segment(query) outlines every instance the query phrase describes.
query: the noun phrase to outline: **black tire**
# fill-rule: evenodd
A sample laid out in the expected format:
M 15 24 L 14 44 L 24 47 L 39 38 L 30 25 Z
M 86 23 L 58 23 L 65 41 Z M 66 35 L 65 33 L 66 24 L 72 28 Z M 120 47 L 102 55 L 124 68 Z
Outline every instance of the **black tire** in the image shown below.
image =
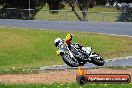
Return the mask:
M 71 58 L 72 62 L 70 60 L 68 60 L 69 59 L 68 57 L 66 58 L 66 56 L 68 56 L 68 55 L 64 55 L 62 56 L 63 61 L 68 65 L 72 67 L 78 67 L 79 65 L 78 61 L 73 61 L 73 59 Z M 72 62 L 74 62 L 73 64 Z
M 103 59 L 98 60 L 97 58 L 92 58 L 92 63 L 98 66 L 103 66 L 105 62 Z
M 77 75 L 76 80 L 79 85 L 84 85 L 87 81 L 86 77 L 84 76 L 78 76 Z
M 98 66 L 103 66 L 105 63 L 104 59 L 99 55 L 95 53 L 93 53 L 97 55 L 97 57 L 92 57 L 91 59 L 92 63 Z M 96 58 L 100 57 L 99 58 L 99 59 Z

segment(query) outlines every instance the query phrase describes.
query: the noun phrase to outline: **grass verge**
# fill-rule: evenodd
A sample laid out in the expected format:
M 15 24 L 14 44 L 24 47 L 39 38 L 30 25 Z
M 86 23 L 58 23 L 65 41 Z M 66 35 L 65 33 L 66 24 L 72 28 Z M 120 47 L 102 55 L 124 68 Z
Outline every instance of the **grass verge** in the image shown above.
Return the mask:
M 31 74 L 38 73 L 37 69 L 36 71 L 35 68 L 22 68 L 14 67 L 12 68 L 1 68 L 0 71 L 0 75 L 7 74 Z
M 72 32 L 58 31 L 38 30 L 34 30 L 23 28 L 18 28 L 4 27 L 0 27 L 0 68 L 4 69 L 9 68 L 19 68 L 34 67 L 38 67 L 46 65 L 51 65 L 64 64 L 61 58 L 56 56 L 55 52 L 57 49 L 54 45 L 53 40 L 58 37 L 63 38 L 65 38 L 66 34 L 71 33 L 75 36 L 73 40 L 73 43 L 77 42 L 84 45 L 85 46 L 89 46 L 93 47 L 93 50 L 102 55 L 105 59 L 109 59 L 115 57 L 120 57 L 125 56 L 132 55 L 132 38 L 130 37 L 124 37 L 107 35 L 94 33 L 80 32 Z
M 132 86 L 131 82 L 130 84 L 87 84 L 83 86 L 79 86 L 77 83 L 65 84 L 56 84 L 58 83 L 52 84 L 2 84 L 1 82 L 0 87 L 1 88 L 131 88 Z

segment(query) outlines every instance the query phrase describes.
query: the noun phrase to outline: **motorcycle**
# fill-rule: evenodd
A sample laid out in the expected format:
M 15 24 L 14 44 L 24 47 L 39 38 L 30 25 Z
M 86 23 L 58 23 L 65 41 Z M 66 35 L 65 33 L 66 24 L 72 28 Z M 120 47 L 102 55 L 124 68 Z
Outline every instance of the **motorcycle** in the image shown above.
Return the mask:
M 92 52 L 92 48 L 90 47 L 84 47 L 77 43 L 73 44 L 70 45 L 70 49 L 66 43 L 65 45 L 65 40 L 63 40 L 59 38 L 56 38 L 54 42 L 56 47 L 58 48 L 58 52 L 57 50 L 56 53 L 57 55 L 62 57 L 63 61 L 68 65 L 72 67 L 84 66 L 84 64 L 88 63 L 86 62 L 92 63 L 98 66 L 103 66 L 105 62 L 103 58 L 98 54 L 94 52 Z

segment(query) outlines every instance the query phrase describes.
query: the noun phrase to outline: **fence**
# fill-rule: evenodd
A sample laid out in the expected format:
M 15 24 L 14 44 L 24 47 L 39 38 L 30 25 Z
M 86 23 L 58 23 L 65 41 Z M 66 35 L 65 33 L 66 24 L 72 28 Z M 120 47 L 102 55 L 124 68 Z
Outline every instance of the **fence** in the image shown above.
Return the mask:
M 30 19 L 34 19 L 34 16 L 36 12 L 35 11 L 37 10 L 31 9 L 24 9 L 10 8 L 3 8 L 5 9 L 0 9 L 0 18 L 3 19 L 25 19 L 23 20 L 27 19 L 26 20 Z
M 35 19 L 44 20 L 53 20 L 57 21 L 55 20 L 64 21 L 79 21 L 77 17 L 75 16 L 74 12 L 65 10 L 60 10 L 62 11 L 58 11 L 58 13 L 52 14 L 48 11 L 40 11 L 40 12 L 36 14 Z M 116 13 L 117 12 L 88 12 L 87 18 L 89 22 L 90 21 L 104 22 L 108 21 L 109 22 L 113 22 L 117 20 L 119 15 L 120 14 L 122 14 L 120 12 Z M 77 13 L 81 16 L 82 16 L 82 12 L 81 11 L 77 11 Z M 53 12 L 55 12 L 54 10 Z
M 74 12 L 67 10 L 42 10 L 38 11 L 33 9 L 20 9 L 22 10 L 18 9 L 20 10 L 13 8 L 8 8 L 6 9 L 1 9 L 0 11 L 1 15 L 0 13 L 0 18 L 7 19 L 21 19 L 28 20 L 35 19 L 42 20 L 57 21 L 79 21 L 77 17 L 75 16 Z M 112 22 L 119 21 L 119 18 L 121 18 L 121 13 L 122 15 L 123 13 L 119 12 L 88 12 L 88 13 L 87 17 L 88 21 L 105 22 Z M 125 16 L 123 17 L 127 17 L 127 19 L 132 20 L 132 14 L 130 13 L 131 14 L 127 13 L 124 13 L 125 14 L 122 17 Z M 78 14 L 82 16 L 82 12 L 81 11 L 77 11 Z M 123 21 L 127 20 L 126 19 L 126 18 L 122 20 Z

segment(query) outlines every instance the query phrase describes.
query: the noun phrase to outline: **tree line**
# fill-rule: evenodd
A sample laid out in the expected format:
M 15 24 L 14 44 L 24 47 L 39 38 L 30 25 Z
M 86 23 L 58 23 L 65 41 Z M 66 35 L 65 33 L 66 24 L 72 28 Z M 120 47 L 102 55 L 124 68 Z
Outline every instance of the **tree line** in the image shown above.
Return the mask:
M 96 5 L 104 5 L 109 2 L 110 3 L 118 2 L 119 3 L 132 3 L 132 0 L 5 0 L 0 0 L 0 6 L 3 8 L 10 8 L 25 9 L 35 9 L 35 13 L 33 13 L 34 15 L 32 16 L 36 16 L 35 15 L 38 11 L 42 9 L 42 7 L 46 5 L 46 3 L 49 7 L 49 10 L 59 10 L 64 8 L 65 6 L 65 4 L 67 4 L 75 14 L 78 18 L 81 21 L 85 21 L 87 20 L 87 16 L 89 8 L 93 8 Z M 82 16 L 79 15 L 76 10 L 75 7 L 78 7 L 82 12 Z M 57 11 L 51 11 L 52 14 L 57 13 Z M 29 5 L 29 1 L 30 1 L 30 8 Z
M 30 3 L 32 9 L 36 9 L 40 7 L 45 5 L 47 3 L 49 6 L 50 11 L 52 9 L 58 9 L 56 10 L 63 8 L 63 5 L 62 7 L 61 2 L 66 1 L 64 0 L 30 0 L 31 5 Z M 29 0 L 0 0 L 0 5 L 4 7 L 5 8 L 13 8 L 28 9 L 29 7 Z M 132 3 L 132 0 L 93 0 L 96 1 L 97 6 L 98 5 L 104 5 L 108 2 L 115 2 L 124 3 L 122 2 L 127 3 Z M 73 3 L 75 2 L 78 1 L 81 1 L 79 0 L 65 0 Z M 88 0 L 80 0 L 82 1 L 86 1 Z

